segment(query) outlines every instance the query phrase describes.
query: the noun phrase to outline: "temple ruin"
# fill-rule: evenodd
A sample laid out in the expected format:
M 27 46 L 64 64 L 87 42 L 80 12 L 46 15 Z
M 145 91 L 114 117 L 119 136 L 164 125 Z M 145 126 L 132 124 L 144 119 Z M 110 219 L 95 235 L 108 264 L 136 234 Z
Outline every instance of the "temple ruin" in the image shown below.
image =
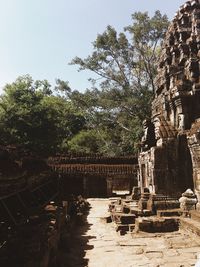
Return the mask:
M 179 252 L 184 255 L 186 250 L 180 251 L 189 247 L 189 253 L 196 257 L 199 250 L 199 239 L 194 241 L 191 236 L 190 243 L 195 242 L 195 252 L 188 245 L 185 237 L 191 235 L 179 233 L 173 236 L 169 234 L 180 229 L 189 230 L 194 234 L 200 236 L 200 131 L 200 0 L 192 0 L 186 2 L 177 12 L 166 34 L 158 64 L 158 74 L 155 81 L 155 95 L 152 105 L 152 112 L 151 119 L 143 122 L 144 133 L 139 145 L 140 149 L 139 156 L 112 158 L 95 155 L 80 156 L 68 155 L 59 155 L 45 160 L 21 154 L 6 147 L 0 148 L 0 266 L 38 266 L 45 267 L 58 266 L 59 245 L 62 241 L 63 233 L 63 227 L 68 233 L 74 231 L 73 224 L 85 223 L 89 208 L 89 204 L 81 195 L 85 197 L 109 197 L 109 213 L 100 219 L 106 223 L 111 222 L 116 224 L 115 230 L 122 235 L 128 232 L 132 234 L 143 231 L 143 241 L 145 237 L 144 232 L 153 233 L 161 232 L 168 233 L 168 240 L 163 241 L 164 251 L 153 251 L 140 244 L 139 235 L 134 236 L 133 241 L 138 240 L 137 245 L 131 241 L 132 247 L 138 246 L 134 257 L 142 261 L 144 255 L 157 253 L 165 264 L 167 260 L 166 251 L 179 245 L 170 241 L 178 237 L 183 247 L 179 247 Z M 114 193 L 118 190 L 127 190 L 131 194 L 120 197 Z M 98 241 L 95 236 L 90 236 L 84 244 L 86 246 L 89 238 L 95 239 L 94 246 Z M 143 266 L 147 266 L 154 256 L 148 260 L 146 258 Z M 170 257 L 178 256 L 175 249 Z M 180 265 L 154 265 L 157 266 L 185 266 Z M 127 244 L 120 241 L 124 248 Z M 83 238 L 86 235 L 84 227 Z M 88 266 L 83 264 L 75 266 Z M 98 203 L 99 199 L 93 202 Z
M 139 155 L 139 185 L 143 191 L 146 186 L 151 193 L 178 196 L 188 188 L 193 188 L 200 202 L 200 197 L 199 193 L 200 189 L 199 185 L 200 173 L 199 153 L 200 149 L 199 137 L 200 113 L 200 70 L 199 66 L 200 50 L 200 5 L 199 1 L 187 1 L 177 12 L 166 34 L 166 37 L 162 45 L 162 50 L 158 65 L 158 74 L 155 81 L 156 88 L 155 97 L 152 104 L 152 114 L 151 121 L 144 122 L 144 135 L 141 141 L 141 151 Z
M 110 205 L 111 219 L 117 223 L 117 230 L 122 232 L 130 231 L 130 227 L 148 232 L 155 231 L 167 231 L 170 229 L 181 227 L 199 235 L 200 235 L 200 230 L 196 223 L 199 219 L 200 197 L 200 136 L 199 132 L 200 122 L 200 1 L 187 1 L 184 5 L 180 7 L 168 29 L 165 39 L 162 44 L 160 57 L 158 63 L 158 72 L 155 82 L 155 95 L 152 105 L 152 109 L 151 120 L 145 120 L 143 123 L 143 136 L 139 145 L 140 149 L 138 160 L 139 167 L 138 174 L 138 186 L 134 187 L 131 196 L 124 199 L 111 199 Z M 181 215 L 180 219 L 175 219 Z

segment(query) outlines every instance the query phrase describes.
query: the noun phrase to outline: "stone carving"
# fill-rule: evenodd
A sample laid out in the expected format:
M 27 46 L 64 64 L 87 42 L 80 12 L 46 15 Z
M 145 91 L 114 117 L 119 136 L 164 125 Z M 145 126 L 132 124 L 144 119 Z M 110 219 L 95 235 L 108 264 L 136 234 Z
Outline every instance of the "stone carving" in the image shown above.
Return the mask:
M 179 114 L 178 128 L 180 130 L 184 130 L 185 128 L 185 115 L 183 114 Z
M 155 131 L 155 136 L 156 140 L 160 139 L 161 137 L 160 130 L 161 122 L 160 124 L 160 120 L 158 117 L 154 119 Z
M 162 52 L 158 64 L 158 74 L 155 80 L 156 93 L 152 105 L 152 112 L 151 123 L 145 124 L 144 136 L 142 140 L 142 148 L 139 157 L 140 179 L 141 193 L 144 187 L 148 187 L 152 193 L 170 195 L 177 194 L 180 198 L 180 194 L 188 188 L 194 188 L 195 192 L 200 202 L 200 161 L 198 161 L 198 156 L 200 159 L 200 142 L 197 140 L 199 135 L 200 122 L 196 123 L 200 116 L 200 18 L 200 1 L 188 1 L 180 7 L 168 29 L 162 48 Z M 154 143 L 147 142 L 147 134 L 152 123 Z
M 149 120 L 144 120 L 143 123 L 143 136 L 141 140 L 141 147 L 142 151 L 145 151 L 149 149 L 150 147 L 155 145 L 155 134 L 154 127 L 153 123 Z
M 139 187 L 134 186 L 132 190 L 131 199 L 134 200 L 139 200 L 139 199 L 141 195 L 141 188 Z
M 195 208 L 196 203 L 197 205 L 197 199 L 194 193 L 191 189 L 187 189 L 182 195 L 182 196 L 179 200 L 180 204 L 180 208 L 185 212 L 189 212 L 190 210 L 194 210 Z

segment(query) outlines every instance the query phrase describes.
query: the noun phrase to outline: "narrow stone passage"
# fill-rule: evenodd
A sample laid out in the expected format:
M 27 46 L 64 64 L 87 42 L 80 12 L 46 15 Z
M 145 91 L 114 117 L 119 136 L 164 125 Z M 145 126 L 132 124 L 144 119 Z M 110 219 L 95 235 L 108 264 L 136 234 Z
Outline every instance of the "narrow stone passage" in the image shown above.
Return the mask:
M 92 207 L 85 223 L 73 229 L 73 233 L 68 238 L 68 245 L 63 251 L 61 257 L 61 266 L 64 267 L 140 267 L 186 267 L 195 266 L 200 250 L 200 242 L 195 237 L 184 232 L 179 231 L 171 233 L 164 233 L 149 234 L 145 233 L 129 234 L 121 236 L 115 231 L 115 227 L 112 223 L 108 224 L 104 223 L 100 218 L 107 213 L 108 201 L 107 199 L 88 199 Z

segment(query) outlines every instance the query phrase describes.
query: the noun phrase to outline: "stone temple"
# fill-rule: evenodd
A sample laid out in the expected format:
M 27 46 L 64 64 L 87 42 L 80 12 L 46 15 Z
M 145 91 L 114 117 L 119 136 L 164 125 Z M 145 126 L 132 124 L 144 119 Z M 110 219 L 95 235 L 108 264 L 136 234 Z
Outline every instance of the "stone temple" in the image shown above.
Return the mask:
M 167 31 L 165 39 L 162 45 L 162 50 L 158 65 L 158 74 L 155 81 L 156 89 L 155 96 L 152 105 L 152 112 L 151 121 L 144 121 L 144 135 L 141 141 L 141 150 L 139 156 L 139 185 L 141 188 L 141 192 L 144 192 L 144 188 L 148 188 L 151 194 L 164 194 L 170 196 L 178 196 L 188 188 L 193 188 L 200 204 L 200 59 L 200 0 L 193 1 L 187 1 L 184 5 L 180 7 Z
M 194 265 L 199 256 L 200 236 L 200 0 L 191 0 L 181 6 L 170 25 L 163 43 L 160 57 L 157 64 L 158 74 L 155 81 L 155 95 L 152 105 L 151 119 L 143 122 L 144 133 L 140 143 L 140 149 L 139 156 L 112 158 L 103 157 L 98 155 L 60 155 L 43 159 L 28 154 L 13 147 L 0 147 L 0 266 L 23 267 L 88 266 L 138 266 L 189 267 Z M 114 192 L 127 190 L 133 194 L 120 197 Z M 128 233 L 127 237 L 119 237 L 114 230 L 122 235 Z M 82 195 L 92 199 L 88 202 Z

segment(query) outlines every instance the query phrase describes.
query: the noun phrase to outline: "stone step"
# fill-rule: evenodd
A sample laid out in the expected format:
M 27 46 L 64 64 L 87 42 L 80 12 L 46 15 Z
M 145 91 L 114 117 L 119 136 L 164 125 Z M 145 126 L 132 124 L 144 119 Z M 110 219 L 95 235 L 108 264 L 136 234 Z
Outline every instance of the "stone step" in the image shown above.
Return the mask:
M 146 217 L 147 215 L 147 217 L 152 215 L 152 214 L 151 210 L 145 209 L 142 211 L 143 216 L 142 214 L 142 216 Z
M 181 216 L 182 214 L 182 213 L 181 209 L 169 209 L 167 210 L 157 210 L 157 216 L 160 217 L 174 217 Z
M 133 208 L 135 207 L 131 208 L 130 213 L 133 214 L 134 214 L 139 217 L 140 216 L 145 216 L 143 217 L 150 216 L 152 215 L 152 212 L 150 210 L 146 209 L 142 210 L 138 208 Z
M 193 219 L 189 218 L 180 217 L 180 229 L 182 229 L 189 232 L 194 234 L 198 236 L 200 236 L 200 220 L 199 222 Z

